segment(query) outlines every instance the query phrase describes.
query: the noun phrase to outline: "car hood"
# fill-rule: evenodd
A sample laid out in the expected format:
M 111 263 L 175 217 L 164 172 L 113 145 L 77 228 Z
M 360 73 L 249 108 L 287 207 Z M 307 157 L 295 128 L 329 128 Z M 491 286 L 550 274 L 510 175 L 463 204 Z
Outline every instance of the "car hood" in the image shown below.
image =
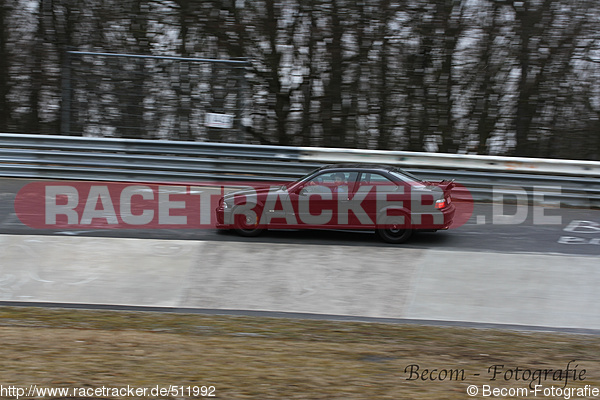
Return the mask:
M 272 186 L 262 186 L 251 189 L 244 189 L 228 193 L 222 197 L 226 200 L 233 199 L 235 195 L 236 196 L 241 196 L 265 194 L 269 192 L 273 187 L 277 187 L 282 185 L 276 185 Z

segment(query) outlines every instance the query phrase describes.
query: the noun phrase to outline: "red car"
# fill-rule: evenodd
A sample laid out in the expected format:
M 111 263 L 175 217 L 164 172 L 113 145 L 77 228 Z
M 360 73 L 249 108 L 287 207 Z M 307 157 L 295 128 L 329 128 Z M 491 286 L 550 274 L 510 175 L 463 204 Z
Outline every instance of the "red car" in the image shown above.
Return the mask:
M 389 243 L 402 243 L 407 241 L 415 230 L 433 231 L 449 228 L 454 218 L 455 208 L 451 198 L 451 191 L 454 186 L 454 181 L 431 182 L 422 180 L 394 166 L 361 164 L 339 164 L 322 167 L 294 182 L 281 186 L 257 187 L 226 194 L 220 201 L 216 212 L 218 229 L 233 229 L 242 236 L 256 236 L 266 229 L 332 229 L 375 230 L 381 239 Z

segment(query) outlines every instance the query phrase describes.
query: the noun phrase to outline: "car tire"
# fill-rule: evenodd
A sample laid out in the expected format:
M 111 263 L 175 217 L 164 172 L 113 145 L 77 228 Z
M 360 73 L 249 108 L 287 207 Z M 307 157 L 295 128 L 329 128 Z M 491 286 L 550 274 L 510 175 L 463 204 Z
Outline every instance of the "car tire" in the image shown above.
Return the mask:
M 234 209 L 234 231 L 239 235 L 245 237 L 255 237 L 260 235 L 264 230 L 263 228 L 257 228 L 258 223 L 256 215 L 252 216 L 243 214 L 236 214 Z
M 387 216 L 380 229 L 379 227 L 376 232 L 380 239 L 388 243 L 395 244 L 399 244 L 407 242 L 413 234 L 413 229 L 411 229 L 410 224 L 406 224 L 404 221 L 408 220 L 408 216 Z

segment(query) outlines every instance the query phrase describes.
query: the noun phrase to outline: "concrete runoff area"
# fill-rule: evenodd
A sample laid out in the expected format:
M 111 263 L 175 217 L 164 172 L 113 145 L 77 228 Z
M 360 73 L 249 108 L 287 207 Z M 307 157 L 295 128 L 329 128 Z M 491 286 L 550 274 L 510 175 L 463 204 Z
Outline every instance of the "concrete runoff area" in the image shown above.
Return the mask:
M 199 243 L 180 241 L 100 238 L 0 235 L 0 298 L 7 300 L 71 303 L 110 304 L 177 306 L 192 265 L 197 258 Z
M 0 235 L 0 301 L 129 305 L 140 306 L 290 312 L 365 317 L 451 321 L 565 328 L 600 329 L 600 258 L 591 256 L 526 253 L 508 253 L 420 249 L 398 246 L 386 247 L 294 244 L 254 242 L 135 239 L 65 236 Z

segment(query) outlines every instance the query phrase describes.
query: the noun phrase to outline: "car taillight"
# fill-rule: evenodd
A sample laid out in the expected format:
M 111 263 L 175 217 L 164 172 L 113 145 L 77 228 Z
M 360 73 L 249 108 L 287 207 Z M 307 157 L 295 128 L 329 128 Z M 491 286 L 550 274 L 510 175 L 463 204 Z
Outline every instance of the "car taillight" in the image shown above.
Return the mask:
M 441 209 L 445 208 L 447 204 L 445 199 L 440 199 L 435 202 L 435 208 L 437 209 Z

